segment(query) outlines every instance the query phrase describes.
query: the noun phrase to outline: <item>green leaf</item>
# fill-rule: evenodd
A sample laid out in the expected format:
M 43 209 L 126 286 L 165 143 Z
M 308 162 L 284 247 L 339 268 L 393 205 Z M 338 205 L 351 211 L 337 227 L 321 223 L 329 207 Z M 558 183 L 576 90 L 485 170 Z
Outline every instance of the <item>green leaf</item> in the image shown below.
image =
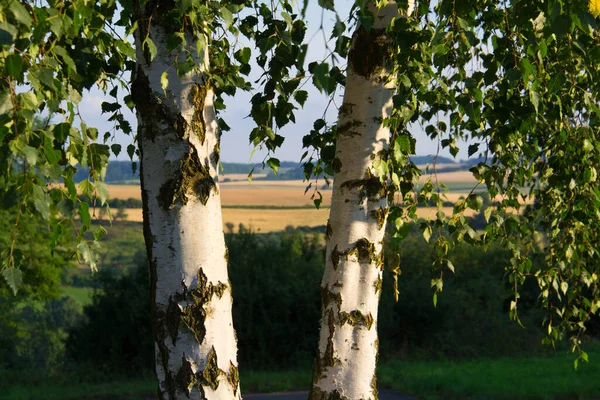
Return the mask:
M 79 184 L 79 192 L 90 199 L 92 198 L 94 187 L 93 183 L 88 179 L 83 179 Z
M 323 8 L 328 10 L 335 11 L 334 4 L 334 0 L 318 0 L 318 2 L 319 6 Z
M 468 196 L 467 201 L 467 206 L 472 209 L 476 211 L 479 211 L 483 205 L 484 200 L 482 196 L 478 194 L 473 193 Z
M 0 22 L 0 45 L 9 45 L 9 46 L 13 44 L 14 40 L 18 33 L 16 27 L 6 22 Z
M 168 84 L 169 80 L 167 71 L 164 71 L 161 75 L 160 80 L 161 86 L 164 92 L 166 93 L 166 89 L 168 86 Z
M 40 214 L 44 220 L 48 220 L 50 216 L 50 206 L 51 200 L 40 186 L 34 185 L 33 190 L 32 196 L 33 202 L 35 208 Z
M 127 36 L 131 36 L 137 30 L 139 26 L 138 25 L 138 21 L 135 21 L 131 27 L 127 30 Z
M 58 54 L 72 71 L 75 72 L 77 71 L 76 66 L 74 61 L 63 47 L 57 45 L 54 48 L 55 53 Z
M 479 150 L 479 143 L 474 143 L 476 144 L 469 145 L 468 150 L 468 157 L 470 157 L 474 154 Z
M 0 93 L 0 116 L 5 114 L 9 112 L 13 109 L 13 106 L 10 94 L 9 90 Z
M 69 85 L 68 90 L 69 96 L 71 100 L 75 105 L 79 104 L 82 98 L 81 93 L 76 89 Z
M 434 308 L 437 308 L 437 293 L 434 293 L 433 296 L 433 300 L 432 298 L 433 302 Z
M 231 11 L 227 8 L 223 6 L 220 10 L 220 14 L 222 18 L 226 24 L 226 28 L 229 28 L 233 23 L 233 15 Z
M 176 32 L 176 33 L 169 35 L 167 39 L 167 50 L 170 52 L 174 50 L 179 48 L 184 42 L 185 41 L 183 33 L 179 32 Z
M 308 92 L 303 90 L 299 90 L 294 93 L 294 99 L 303 107 L 308 97 Z
M 320 191 L 316 191 L 313 195 L 313 202 L 316 208 L 319 209 L 321 204 L 322 204 L 323 198 L 323 197 Z
M 406 135 L 400 135 L 395 139 L 394 144 L 394 157 L 395 161 L 400 161 L 404 159 L 408 155 L 412 153 L 412 148 L 410 138 Z
M 425 240 L 425 241 L 429 243 L 429 241 L 432 235 L 432 229 L 430 226 L 426 226 L 426 227 L 423 231 L 423 236 Z
M 23 93 L 20 93 L 17 97 L 20 101 L 21 106 L 26 109 L 32 110 L 36 110 L 39 103 L 38 102 L 36 95 L 32 92 L 27 92 Z
M 21 150 L 27 162 L 30 166 L 35 166 L 37 162 L 38 158 L 38 154 L 36 149 L 30 146 L 26 146 Z
M 535 91 L 532 90 L 529 92 L 530 96 L 530 100 L 532 103 L 537 114 L 539 111 L 539 106 L 540 98 L 539 94 Z
M 15 0 L 10 3 L 9 9 L 13 14 L 17 21 L 25 25 L 29 28 L 32 24 L 32 20 L 27 10 L 19 1 Z
M 120 109 L 121 105 L 117 102 L 111 103 L 104 101 L 101 104 L 101 109 L 102 113 L 111 113 L 116 111 Z
M 127 147 L 127 152 L 130 159 L 133 160 L 133 156 L 134 158 L 136 148 L 135 147 L 133 144 L 129 144 Z
M 74 207 L 74 203 L 72 200 L 68 199 L 64 199 L 64 200 L 59 201 L 57 205 L 58 210 L 62 215 L 67 217 L 72 218 L 73 214 L 75 210 Z
M 313 75 L 313 83 L 318 90 L 322 92 L 326 92 L 327 94 L 329 79 L 329 67 L 327 63 L 311 63 L 309 66 L 309 70 Z
M 597 179 L 597 170 L 593 167 L 589 168 L 591 169 L 587 169 L 584 173 L 584 180 L 587 182 L 595 182 Z
M 177 74 L 180 78 L 181 77 L 193 70 L 196 65 L 195 61 L 190 57 L 188 57 L 184 62 L 178 63 L 177 62 L 176 67 Z
M 466 31 L 469 30 L 469 25 L 466 20 L 463 19 L 459 17 L 457 19 L 459 25 L 462 29 Z
M 89 229 L 91 221 L 91 217 L 89 211 L 89 204 L 86 202 L 81 202 L 79 206 L 79 214 L 84 227 L 88 228 Z
M 273 170 L 275 174 L 277 174 L 280 166 L 280 160 L 276 158 L 271 158 L 267 160 L 267 163 L 272 170 Z
M 116 143 L 111 145 L 111 150 L 115 156 L 118 156 L 120 154 L 122 146 L 119 144 Z
M 23 60 L 20 54 L 12 54 L 5 58 L 5 66 L 8 74 L 15 78 L 19 79 L 21 77 L 23 70 Z
M 381 179 L 382 179 L 386 178 L 389 172 L 389 168 L 387 162 L 379 159 L 374 161 L 373 162 L 372 166 L 375 171 L 377 176 Z
M 448 269 L 454 273 L 455 273 L 455 268 L 453 264 L 450 260 L 446 260 L 446 265 Z
M 589 358 L 587 353 L 583 351 L 582 351 L 580 355 L 580 357 L 583 361 L 588 362 L 589 362 Z
M 44 153 L 46 156 L 48 162 L 52 165 L 58 165 L 59 162 L 61 157 L 61 153 L 60 150 L 57 150 L 53 148 L 53 142 L 51 138 L 47 136 L 45 138 L 45 143 L 43 149 Z
M 99 241 L 100 240 L 107 234 L 107 230 L 101 225 L 98 226 L 98 227 L 93 233 L 95 241 Z
M 64 182 L 66 187 L 67 187 L 69 194 L 72 198 L 76 198 L 77 196 L 77 192 L 74 181 L 71 176 L 67 176 L 63 175 Z
M 22 273 L 20 269 L 16 268 L 6 268 L 2 270 L 2 275 L 13 292 L 14 295 L 16 295 L 18 290 L 22 283 Z
M 251 50 L 248 46 L 239 50 L 234 53 L 234 58 L 238 61 L 243 64 L 248 64 L 249 61 L 251 56 Z
M 102 206 L 105 204 L 109 197 L 109 190 L 107 184 L 103 182 L 99 181 L 95 182 L 95 186 L 97 197 L 100 201 Z
M 487 223 L 489 223 L 490 218 L 492 211 L 493 213 L 493 208 L 491 207 L 489 207 L 484 210 L 484 217 Z
M 133 111 L 135 107 L 135 103 L 134 103 L 132 95 L 126 95 L 123 100 L 128 108 Z
M 150 38 L 151 37 L 147 37 L 144 41 L 142 45 L 143 49 L 148 51 L 150 56 L 150 61 L 152 61 L 155 57 L 157 53 L 157 49 L 154 43 Z
M 77 245 L 77 250 L 78 256 L 82 258 L 85 263 L 89 265 L 93 272 L 97 270 L 97 255 L 89 246 L 87 242 L 83 241 Z

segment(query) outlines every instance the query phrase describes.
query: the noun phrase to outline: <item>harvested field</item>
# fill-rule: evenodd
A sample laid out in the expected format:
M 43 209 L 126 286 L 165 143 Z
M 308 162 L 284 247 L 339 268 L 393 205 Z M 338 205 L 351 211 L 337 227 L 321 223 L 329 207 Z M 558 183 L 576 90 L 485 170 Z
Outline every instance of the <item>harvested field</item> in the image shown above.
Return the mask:
M 284 230 L 287 226 L 297 227 L 304 226 L 313 227 L 326 225 L 329 214 L 329 209 L 281 209 L 223 208 L 223 230 L 229 232 L 228 224 L 232 224 L 233 231 L 237 232 L 240 223 L 256 232 L 267 232 Z M 128 221 L 138 222 L 142 221 L 142 209 L 126 209 Z M 417 212 L 418 216 L 422 218 L 435 218 L 437 211 L 435 208 L 419 208 Z M 448 216 L 452 216 L 452 207 L 445 207 L 441 210 Z M 469 210 L 464 215 L 472 215 L 475 213 Z
M 284 230 L 288 226 L 298 227 L 299 226 L 305 226 L 314 227 L 326 224 L 329 213 L 329 209 L 282 209 L 267 209 L 237 208 L 233 209 L 229 208 L 222 209 L 223 217 L 223 227 L 224 231 L 229 231 L 228 224 L 232 224 L 233 231 L 237 232 L 240 223 L 256 232 L 267 232 Z M 126 209 L 128 221 L 142 222 L 142 209 Z
M 305 195 L 304 192 L 308 183 L 301 180 L 278 181 L 274 180 L 255 180 L 250 183 L 244 177 L 244 180 L 223 182 L 220 187 L 223 210 L 224 230 L 229 231 L 228 225 L 236 232 L 240 223 L 256 231 L 265 232 L 284 230 L 287 226 L 307 226 L 312 227 L 325 225 L 328 218 L 332 191 L 328 189 L 319 190 L 323 196 L 322 210 L 315 209 L 311 197 L 315 187 L 322 188 L 325 182 L 320 179 Z M 438 181 L 472 189 L 477 183 L 467 171 L 438 174 Z M 109 185 L 109 194 L 110 198 L 126 199 L 131 198 L 141 199 L 140 187 L 136 185 Z M 453 202 L 467 195 L 468 190 L 459 190 L 451 193 L 445 193 L 445 201 Z M 418 208 L 418 215 L 422 218 L 435 218 L 437 208 Z M 142 221 L 142 209 L 126 209 L 129 221 Z M 445 207 L 441 210 L 449 217 L 452 213 L 452 207 Z M 475 212 L 467 211 L 466 215 L 471 215 Z
M 246 182 L 228 182 L 220 184 L 222 206 L 263 206 L 286 207 L 298 207 L 314 205 L 313 201 L 311 200 L 312 190 L 304 194 L 306 183 L 302 181 L 257 181 L 250 184 Z M 109 185 L 109 198 L 116 199 L 126 199 L 130 198 L 141 199 L 141 194 L 140 187 L 136 185 Z M 323 200 L 323 206 L 329 206 L 331 199 L 331 190 L 322 190 Z
M 313 181 L 313 187 L 304 195 L 308 182 L 300 180 L 287 180 L 283 181 L 271 180 L 255 180 L 249 183 L 245 178 L 244 180 L 224 182 L 219 184 L 221 191 L 222 203 L 225 207 L 229 205 L 236 206 L 244 205 L 253 206 L 301 206 L 312 205 L 311 195 L 315 188 L 319 188 L 324 198 L 323 205 L 330 205 L 331 189 L 324 188 L 325 180 Z M 477 182 L 469 171 L 457 171 L 455 172 L 437 174 L 437 182 L 448 184 L 450 190 L 465 193 L 476 187 Z M 133 198 L 140 199 L 141 193 L 138 185 L 109 185 L 109 197 L 123 199 Z M 428 177 L 435 181 L 435 175 L 425 175 L 421 178 L 422 182 Z M 454 195 L 456 193 L 450 193 L 446 196 Z M 244 174 L 230 174 L 229 176 Z
M 452 172 L 437 173 L 437 177 L 433 173 L 425 174 L 424 172 L 419 181 L 424 182 L 426 178 L 430 177 L 432 181 L 446 184 L 449 183 L 457 183 L 455 182 L 474 184 L 478 183 L 478 182 L 470 171 L 456 171 Z
M 304 194 L 305 187 L 291 186 L 260 185 L 232 186 L 220 184 L 221 192 L 222 206 L 261 206 L 292 207 L 309 206 L 314 204 L 312 199 L 311 201 L 312 190 Z M 321 193 L 323 197 L 323 206 L 330 206 L 332 190 L 322 190 Z
M 282 187 L 292 187 L 305 189 L 309 182 L 301 180 L 253 180 L 252 182 L 244 181 L 228 182 L 224 182 L 220 183 L 220 187 L 261 187 L 275 187 L 273 186 Z M 319 180 L 317 185 L 321 186 L 325 185 L 325 180 Z M 314 181 L 312 186 L 315 186 Z
M 109 191 L 109 198 L 114 199 L 123 199 L 125 200 L 130 198 L 137 199 L 141 199 L 141 189 L 139 185 L 108 185 Z

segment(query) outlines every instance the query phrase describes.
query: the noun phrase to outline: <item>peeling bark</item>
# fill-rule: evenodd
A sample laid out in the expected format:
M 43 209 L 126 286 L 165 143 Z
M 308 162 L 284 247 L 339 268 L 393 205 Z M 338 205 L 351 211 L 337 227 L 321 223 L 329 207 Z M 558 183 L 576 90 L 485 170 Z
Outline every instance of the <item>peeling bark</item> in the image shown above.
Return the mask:
M 373 161 L 385 158 L 389 147 L 390 133 L 381 123 L 389 115 L 392 105 L 393 86 L 388 85 L 388 62 L 395 49 L 385 30 L 392 18 L 399 15 L 397 5 L 391 2 L 378 12 L 374 9 L 375 23 L 369 32 L 360 26 L 355 33 L 350 51 L 345 94 L 338 121 L 338 134 L 334 167 L 335 171 L 332 202 L 327 232 L 326 270 L 322 282 L 322 314 L 318 357 L 316 358 L 310 400 L 355 399 L 377 399 L 375 371 L 378 347 L 377 330 L 377 314 L 382 278 L 382 249 L 388 208 L 386 186 L 373 170 Z
M 144 233 L 151 272 L 151 291 L 159 399 L 241 399 L 237 361 L 237 347 L 231 312 L 232 300 L 227 268 L 227 256 L 223 232 L 217 168 L 219 143 L 219 133 L 213 105 L 214 92 L 201 72 L 193 71 L 179 77 L 171 68 L 166 92 L 161 87 L 161 74 L 177 59 L 167 51 L 167 36 L 182 27 L 167 20 L 165 7 L 175 7 L 175 2 L 151 1 L 134 3 L 136 18 L 145 21 L 136 32 L 137 70 L 133 85 L 133 95 L 137 110 L 144 222 Z M 141 46 L 147 34 L 157 47 L 157 54 L 153 60 Z M 192 46 L 191 51 L 199 64 L 209 56 L 195 54 Z M 190 32 L 185 32 L 187 43 L 196 43 Z

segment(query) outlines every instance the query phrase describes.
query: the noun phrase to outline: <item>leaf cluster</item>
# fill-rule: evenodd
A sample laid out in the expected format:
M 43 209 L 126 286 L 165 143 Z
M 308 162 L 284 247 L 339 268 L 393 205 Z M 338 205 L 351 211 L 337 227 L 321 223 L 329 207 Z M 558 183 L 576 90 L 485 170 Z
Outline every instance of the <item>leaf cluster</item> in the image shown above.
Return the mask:
M 600 287 L 598 283 L 598 253 L 594 245 L 598 240 L 599 191 L 597 176 L 599 143 L 597 135 L 600 119 L 598 81 L 600 54 L 598 25 L 586 2 L 569 2 L 558 0 L 543 2 L 524 0 L 509 3 L 493 0 L 464 1 L 444 0 L 438 2 L 420 1 L 413 16 L 395 18 L 386 31 L 395 42 L 393 69 L 395 88 L 392 116 L 382 122 L 393 132 L 387 158 L 373 166 L 388 188 L 391 207 L 388 219 L 395 232 L 391 245 L 398 246 L 410 231 L 408 222 L 417 220 L 417 204 L 435 202 L 438 206 L 437 218 L 419 223 L 426 241 L 434 240 L 440 276 L 430 283 L 436 294 L 443 289 L 443 271 L 455 272 L 448 255 L 451 249 L 462 241 L 485 246 L 499 238 L 513 254 L 507 269 L 514 296 L 510 312 L 518 320 L 519 288 L 528 280 L 535 281 L 540 290 L 540 300 L 549 311 L 546 322 L 549 343 L 569 336 L 574 349 L 578 348 L 585 324 L 600 309 Z M 452 215 L 442 213 L 444 186 L 437 181 L 435 161 L 432 176 L 419 184 L 422 172 L 409 158 L 416 153 L 412 130 L 421 129 L 440 147 L 457 157 L 459 141 L 469 140 L 469 156 L 478 156 L 482 161 L 471 169 L 474 176 L 497 205 L 485 209 L 486 229 L 477 233 L 464 214 L 467 209 L 481 211 L 485 200 L 475 189 L 463 200 L 456 203 Z M 328 163 L 328 147 L 333 146 L 336 138 L 329 133 L 315 129 L 305 141 L 304 146 L 318 148 L 322 153 L 315 165 Z M 540 247 L 546 256 L 544 267 L 533 271 L 530 255 Z M 369 10 L 359 6 L 355 11 L 361 25 L 369 27 Z M 322 128 L 327 123 L 318 121 L 315 128 Z M 317 168 L 308 166 L 308 174 Z M 399 197 L 400 203 L 392 204 Z

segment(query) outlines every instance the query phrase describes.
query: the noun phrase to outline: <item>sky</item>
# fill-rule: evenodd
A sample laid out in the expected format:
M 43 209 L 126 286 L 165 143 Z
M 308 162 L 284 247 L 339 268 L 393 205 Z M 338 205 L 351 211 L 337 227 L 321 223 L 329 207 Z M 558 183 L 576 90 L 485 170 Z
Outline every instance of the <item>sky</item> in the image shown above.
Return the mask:
M 258 148 L 253 153 L 253 147 L 249 142 L 249 135 L 254 125 L 249 115 L 251 94 L 239 91 L 235 96 L 225 98 L 227 109 L 220 115 L 232 129 L 223 133 L 221 140 L 221 162 L 253 163 L 261 163 L 267 152 Z M 309 91 L 309 98 L 304 107 L 295 111 L 296 123 L 287 125 L 277 133 L 285 137 L 284 145 L 273 155 L 282 161 L 293 161 L 298 162 L 306 149 L 302 149 L 302 137 L 309 132 L 315 120 L 321 118 L 328 105 L 328 98 L 317 91 L 310 81 L 302 88 Z M 306 20 L 307 28 L 306 40 L 310 39 L 307 58 L 307 63 L 313 60 L 322 60 L 326 54 L 324 33 L 328 39 L 336 17 L 332 12 L 323 12 L 314 0 L 309 3 Z M 108 116 L 101 113 L 101 104 L 105 99 L 101 91 L 95 89 L 84 95 L 79 107 L 83 118 L 87 125 L 97 127 L 101 134 L 112 129 L 112 123 L 107 121 Z M 438 142 L 430 140 L 418 126 L 410 129 L 417 140 L 417 155 L 437 154 Z M 116 158 L 127 161 L 126 146 L 132 142 L 132 137 L 118 132 L 109 144 L 115 142 L 122 145 L 124 151 Z M 337 1 L 336 7 L 341 17 L 347 17 L 352 1 Z M 123 112 L 135 131 L 137 123 L 135 115 L 123 106 Z M 330 107 L 327 117 L 328 123 L 333 123 L 337 117 L 335 107 Z M 254 81 L 262 71 L 255 64 L 249 80 Z M 467 159 L 466 145 L 458 145 L 461 149 L 457 159 Z M 335 101 L 339 106 L 342 101 L 343 91 L 338 91 Z M 441 150 L 439 155 L 451 157 L 448 152 Z M 323 31 L 319 31 L 322 22 Z

